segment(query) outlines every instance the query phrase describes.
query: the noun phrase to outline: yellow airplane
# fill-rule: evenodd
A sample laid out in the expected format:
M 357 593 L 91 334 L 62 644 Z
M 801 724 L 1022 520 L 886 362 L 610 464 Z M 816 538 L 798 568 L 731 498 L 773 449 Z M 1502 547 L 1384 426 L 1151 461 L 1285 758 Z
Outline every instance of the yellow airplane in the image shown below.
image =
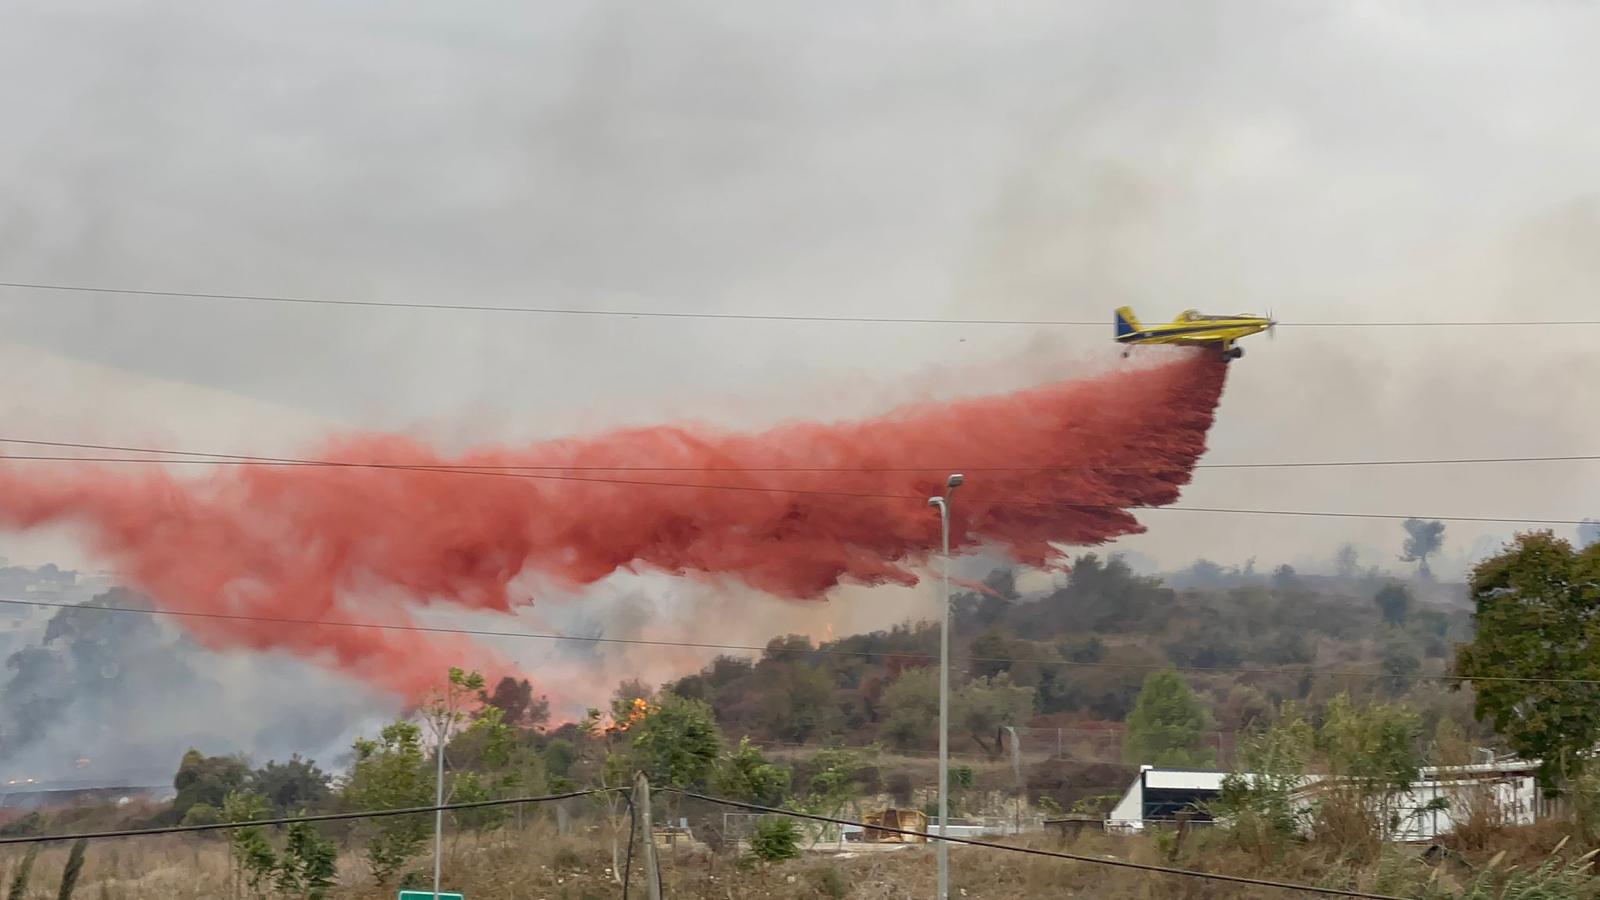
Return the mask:
M 1123 345 L 1172 344 L 1187 346 L 1216 346 L 1225 361 L 1243 357 L 1243 348 L 1235 346 L 1235 342 L 1244 337 L 1264 331 L 1272 331 L 1277 323 L 1272 318 L 1246 314 L 1227 316 L 1204 315 L 1194 310 L 1186 310 L 1169 324 L 1141 325 L 1130 307 L 1120 307 L 1115 314 L 1115 340 Z M 1124 356 L 1131 352 L 1124 349 Z

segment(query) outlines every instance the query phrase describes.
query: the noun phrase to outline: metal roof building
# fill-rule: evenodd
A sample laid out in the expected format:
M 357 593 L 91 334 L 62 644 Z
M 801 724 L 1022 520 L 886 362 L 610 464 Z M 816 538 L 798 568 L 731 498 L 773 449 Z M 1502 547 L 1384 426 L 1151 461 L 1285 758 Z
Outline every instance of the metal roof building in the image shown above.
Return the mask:
M 1195 821 L 1211 821 L 1204 805 L 1220 797 L 1223 778 L 1230 773 L 1222 772 L 1156 768 L 1143 765 L 1138 775 L 1122 798 L 1108 814 L 1106 828 L 1108 832 L 1131 833 L 1142 831 L 1147 822 L 1175 821 L 1179 812 L 1189 812 Z

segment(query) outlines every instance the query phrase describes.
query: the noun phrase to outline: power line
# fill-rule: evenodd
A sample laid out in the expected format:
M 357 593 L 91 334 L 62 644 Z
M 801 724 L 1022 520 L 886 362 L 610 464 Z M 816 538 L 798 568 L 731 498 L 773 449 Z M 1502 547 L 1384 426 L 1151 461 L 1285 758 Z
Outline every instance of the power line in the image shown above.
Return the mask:
M 366 299 L 341 299 L 270 295 L 259 295 L 116 288 L 21 282 L 0 282 L 0 287 L 43 291 L 161 297 L 217 301 L 260 302 L 303 305 L 431 311 L 450 311 L 581 316 L 623 318 L 640 318 L 879 324 L 1056 326 L 1110 326 L 1110 321 L 1093 321 L 915 317 L 835 316 L 788 314 L 725 313 L 560 307 L 512 306 L 389 301 Z
M 462 467 L 266 457 L 207 459 L 163 459 L 140 457 L 92 457 L 41 455 L 0 456 L 0 460 L 159 465 L 193 464 L 198 465 L 364 469 L 499 477 L 624 486 L 710 490 L 922 502 L 927 498 L 919 495 L 694 482 L 626 479 Z M 1058 513 L 1065 510 L 1096 511 L 1168 511 L 1260 516 L 1398 520 L 1420 519 L 1453 522 L 1531 525 L 1587 525 L 1586 519 L 1446 515 L 1180 506 L 1132 506 L 1043 501 L 1034 499 L 997 497 L 985 499 L 993 505 L 1026 508 Z
M 1375 513 L 1305 510 L 1199 507 L 1174 505 L 1158 507 L 1125 507 L 1131 510 L 1169 511 L 1219 514 L 1349 519 L 1410 520 L 1414 519 L 1463 523 L 1482 523 L 1528 525 L 1584 525 L 1590 520 L 1582 519 L 1530 518 L 1475 516 L 1423 515 L 1392 513 Z M 1076 507 L 1090 509 L 1123 509 L 1115 506 L 1086 506 L 1075 504 L 1060 504 L 1065 507 Z
M 543 307 L 323 298 L 297 296 L 194 292 L 26 282 L 0 282 L 0 287 L 40 291 L 175 298 L 227 302 L 259 302 L 297 305 L 435 311 L 485 312 L 625 318 L 641 318 L 908 325 L 1106 327 L 1110 322 L 1095 320 L 911 317 L 689 312 L 634 309 L 597 309 L 573 307 Z M 1574 319 L 1570 320 L 1432 321 L 1411 320 L 1401 321 L 1336 322 L 1332 321 L 1278 322 L 1279 327 L 1547 327 L 1600 325 L 1600 319 Z
M 350 628 L 472 636 L 710 650 L 746 653 L 832 656 L 854 658 L 882 658 L 933 663 L 937 655 L 899 651 L 847 650 L 820 648 L 796 648 L 704 642 L 640 639 L 373 622 L 316 619 L 79 604 L 57 601 L 0 598 L 0 604 L 182 618 L 320 627 Z M 1301 677 L 1312 676 L 1423 681 L 1537 683 L 1600 686 L 1600 680 L 1550 677 L 1426 675 L 1422 674 L 1396 675 L 1382 672 L 1325 670 L 1304 666 L 1285 667 L 1185 666 L 1019 657 L 960 656 L 956 659 L 971 663 L 1033 664 L 1065 667 L 1224 674 L 1246 674 Z
M 1072 464 L 1033 466 L 1011 466 L 946 464 L 914 466 L 705 466 L 546 464 L 383 463 L 354 461 L 313 460 L 158 448 L 0 437 L 0 443 L 48 447 L 200 458 L 221 465 L 269 464 L 294 465 L 329 465 L 384 468 L 421 468 L 441 470 L 564 472 L 571 471 L 618 472 L 819 473 L 871 473 L 968 472 L 1143 471 L 1170 469 L 1171 465 L 1143 464 Z M 1193 469 L 1274 469 L 1376 467 L 1600 461 L 1600 454 L 1573 454 L 1565 455 L 1262 462 L 1197 463 Z M 0 457 L 4 459 L 60 461 L 124 462 L 143 461 L 119 458 L 40 455 Z M 183 463 L 182 459 L 163 462 Z
M 1294 883 L 1140 863 L 1101 856 L 1091 856 L 1003 844 L 975 839 L 933 834 L 929 832 L 863 823 L 845 819 L 715 797 L 676 788 L 660 788 L 661 793 L 670 793 L 712 804 L 754 812 L 854 827 L 901 835 L 922 837 L 930 842 L 936 841 L 1104 866 L 1130 869 L 1169 876 L 1193 878 L 1293 891 L 1375 900 L 1405 900 L 1396 896 L 1359 891 Z
M 230 822 L 66 834 L 0 837 L 0 845 L 31 844 L 66 841 L 138 837 L 255 827 L 390 817 L 435 812 L 486 808 L 531 803 L 541 803 L 616 792 L 623 788 L 603 788 L 583 790 L 551 795 L 475 801 L 402 808 L 263 819 L 244 822 Z

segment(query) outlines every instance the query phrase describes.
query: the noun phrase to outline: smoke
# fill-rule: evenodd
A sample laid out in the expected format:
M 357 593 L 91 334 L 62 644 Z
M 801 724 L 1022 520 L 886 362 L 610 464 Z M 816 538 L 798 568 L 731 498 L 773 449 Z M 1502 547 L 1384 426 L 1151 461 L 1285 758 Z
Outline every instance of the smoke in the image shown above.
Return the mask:
M 201 479 L 86 464 L 39 469 L 0 468 L 0 525 L 23 529 L 69 523 L 81 529 L 92 552 L 165 609 L 240 617 L 183 620 L 197 642 L 211 648 L 281 649 L 390 691 L 413 697 L 462 661 L 495 673 L 514 669 L 504 658 L 460 635 L 309 625 L 315 619 L 415 624 L 424 606 L 508 613 L 531 601 L 530 584 L 571 590 L 628 570 L 737 581 L 762 592 L 796 600 L 817 599 L 841 584 L 912 584 L 939 536 L 938 520 L 923 503 L 955 465 L 971 469 L 953 510 L 952 548 L 989 548 L 1025 565 L 1047 566 L 1061 561 L 1057 544 L 1092 545 L 1143 530 L 1131 509 L 1173 503 L 1203 449 L 1225 379 L 1225 366 L 1211 354 L 1180 353 L 1160 363 L 993 396 L 901 409 L 876 418 L 840 424 L 797 423 L 749 435 L 687 425 L 635 429 L 510 449 L 483 449 L 449 460 L 417 442 L 379 434 L 332 441 L 317 458 L 411 466 L 464 465 L 495 474 L 346 467 L 235 467 Z
M 150 599 L 117 588 L 79 604 L 8 622 L 7 678 L 0 690 L 0 781 L 157 785 L 169 782 L 174 762 L 191 746 L 214 752 L 246 751 L 262 760 L 298 752 L 320 754 L 345 748 L 354 734 L 372 726 L 372 710 L 386 705 L 382 694 L 339 684 L 335 677 L 284 655 L 212 653 L 172 630 L 166 622 L 143 615 L 107 612 L 102 607 L 146 609 Z M 6 607 L 14 614 L 26 607 Z

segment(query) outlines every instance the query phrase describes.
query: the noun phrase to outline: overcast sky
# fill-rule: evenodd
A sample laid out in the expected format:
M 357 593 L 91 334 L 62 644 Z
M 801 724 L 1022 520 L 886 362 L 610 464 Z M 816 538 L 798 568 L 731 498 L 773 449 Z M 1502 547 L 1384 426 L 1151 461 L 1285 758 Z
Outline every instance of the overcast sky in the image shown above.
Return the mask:
M 815 314 L 1092 319 L 1106 326 L 1054 328 L 789 324 L 338 308 L 0 290 L 0 436 L 177 444 L 201 450 L 288 451 L 342 428 L 408 431 L 457 447 L 686 417 L 753 427 L 785 418 L 858 416 L 903 400 L 1014 386 L 1114 365 L 1109 309 L 1126 302 L 1152 320 L 1189 308 L 1272 311 L 1284 322 L 1596 318 L 1600 274 L 1600 6 L 1580 2 L 1104 3 L 931 4 L 247 2 L 220 4 L 14 0 L 0 11 L 0 280 L 415 302 Z M 1250 341 L 1222 402 L 1211 461 L 1261 461 L 1592 453 L 1600 449 L 1600 420 L 1586 412 L 1600 377 L 1599 329 L 1284 329 Z M 1203 471 L 1184 502 L 1194 505 L 1567 519 L 1600 514 L 1594 462 L 1436 470 Z M 1200 557 L 1318 565 L 1345 539 L 1394 561 L 1399 523 L 1148 513 L 1152 532 L 1121 545 L 1170 566 Z M 1459 561 L 1511 527 L 1450 525 L 1446 553 Z M 56 535 L 7 541 L 0 554 L 31 561 L 72 552 Z

